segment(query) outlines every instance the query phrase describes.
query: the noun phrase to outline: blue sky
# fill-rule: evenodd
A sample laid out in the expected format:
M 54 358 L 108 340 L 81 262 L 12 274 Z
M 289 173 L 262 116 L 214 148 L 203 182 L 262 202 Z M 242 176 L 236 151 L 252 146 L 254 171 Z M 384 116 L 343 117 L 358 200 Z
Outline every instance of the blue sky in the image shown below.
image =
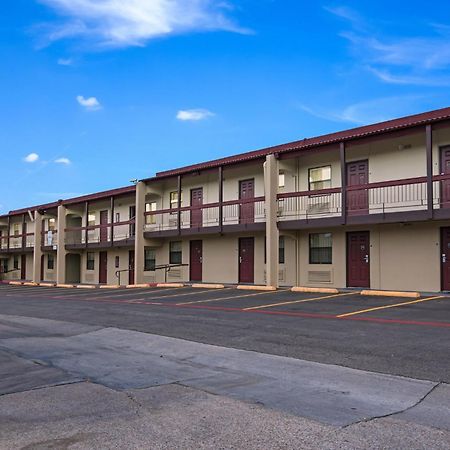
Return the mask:
M 395 117 L 450 106 L 450 9 L 447 1 L 435 1 L 427 7 L 420 1 L 355 1 L 351 2 L 279 0 L 6 0 L 0 18 L 0 99 L 0 138 L 2 189 L 0 197 L 0 213 L 25 206 L 126 185 L 130 179 L 148 177 L 159 171 Z

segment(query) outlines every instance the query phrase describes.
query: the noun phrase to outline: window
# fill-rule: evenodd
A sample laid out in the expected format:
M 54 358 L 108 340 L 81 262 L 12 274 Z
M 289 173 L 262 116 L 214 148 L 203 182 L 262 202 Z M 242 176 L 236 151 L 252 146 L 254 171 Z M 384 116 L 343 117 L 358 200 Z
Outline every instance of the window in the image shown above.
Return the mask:
M 157 207 L 157 203 L 155 202 L 147 202 L 145 206 L 145 211 L 148 212 L 152 212 L 156 211 Z M 146 215 L 146 224 L 156 224 L 156 215 L 152 214 L 154 215 Z
M 47 269 L 50 270 L 54 270 L 54 255 L 51 253 L 49 253 L 47 257 Z
M 92 213 L 88 214 L 88 226 L 92 226 L 95 225 L 95 221 L 96 219 L 95 214 L 90 214 Z
M 94 270 L 95 268 L 95 254 L 92 252 L 88 252 L 87 254 L 87 258 L 86 269 L 89 270 Z
M 48 221 L 48 231 L 55 231 L 56 229 L 56 219 L 54 218 L 49 218 Z
M 155 270 L 156 262 L 156 251 L 153 249 L 145 249 L 144 260 L 144 271 L 153 271 Z
M 309 190 L 311 191 L 324 189 L 331 188 L 331 166 L 322 166 L 324 167 L 313 168 L 309 169 Z
M 278 183 L 278 187 L 281 188 L 285 187 L 285 173 L 282 171 L 279 172 Z
M 8 260 L 5 259 L 0 261 L 0 273 L 7 273 L 8 271 Z
M 174 209 L 178 208 L 178 193 L 177 191 L 173 191 L 171 192 L 170 193 L 170 209 Z M 181 191 L 181 203 L 183 199 L 183 194 Z
M 170 246 L 169 263 L 172 264 L 181 264 L 182 262 L 182 242 L 180 241 L 173 241 L 175 242 L 170 242 Z
M 332 264 L 332 233 L 315 233 L 309 235 L 310 239 L 310 255 L 309 253 L 310 264 Z
M 115 268 L 119 268 L 120 266 L 120 258 L 121 257 L 117 256 L 115 258 Z
M 15 270 L 19 269 L 19 261 L 18 256 L 14 256 L 13 263 L 13 267 Z
M 280 236 L 279 239 L 279 264 L 284 264 L 285 262 L 285 238 L 284 236 Z
M 121 213 L 117 212 L 115 214 L 115 222 L 118 223 L 120 222 L 120 214 Z
M 16 223 L 16 224 L 13 225 L 13 232 L 14 236 L 18 236 L 20 233 L 20 225 Z

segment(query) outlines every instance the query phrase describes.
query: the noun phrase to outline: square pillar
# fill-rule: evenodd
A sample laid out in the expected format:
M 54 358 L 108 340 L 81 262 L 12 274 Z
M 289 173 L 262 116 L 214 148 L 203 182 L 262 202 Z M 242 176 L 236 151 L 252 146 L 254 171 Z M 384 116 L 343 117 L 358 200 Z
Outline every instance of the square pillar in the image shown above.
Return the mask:
M 135 237 L 135 266 L 134 270 L 135 276 L 135 284 L 140 284 L 144 282 L 144 259 L 145 241 L 144 237 L 145 223 L 145 206 L 146 184 L 141 181 L 136 184 L 136 198 Z
M 42 214 L 35 210 L 34 217 L 34 242 L 33 265 L 33 276 L 32 281 L 36 283 L 41 282 L 42 256 L 43 252 L 41 247 L 42 235 Z
M 62 205 L 58 205 L 57 234 L 57 247 L 56 270 L 56 278 L 57 284 L 64 284 L 66 280 L 66 256 L 67 252 L 65 248 L 65 240 L 66 218 L 66 208 Z
M 264 164 L 265 203 L 266 223 L 266 285 L 271 286 L 278 287 L 279 281 L 279 233 L 277 223 L 278 200 L 277 200 L 279 171 L 278 166 L 278 162 L 275 155 L 268 155 Z

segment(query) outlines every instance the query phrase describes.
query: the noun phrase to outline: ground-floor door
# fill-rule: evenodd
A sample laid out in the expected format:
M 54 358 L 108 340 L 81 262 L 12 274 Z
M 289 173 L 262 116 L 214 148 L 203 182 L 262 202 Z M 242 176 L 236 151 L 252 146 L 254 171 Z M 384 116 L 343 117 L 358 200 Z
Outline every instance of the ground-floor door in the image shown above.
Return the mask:
M 244 238 L 239 238 L 239 283 L 254 283 L 254 237 L 248 237 Z
M 347 287 L 361 287 L 366 288 L 370 287 L 370 231 L 362 231 L 360 232 L 351 232 L 347 233 Z
M 133 250 L 129 250 L 129 260 L 128 264 L 129 268 L 129 279 L 128 281 L 130 285 L 134 284 L 135 282 L 135 251 Z
M 26 280 L 26 255 L 21 255 L 21 278 L 22 280 Z
M 44 272 L 45 256 L 43 253 L 41 256 L 40 279 L 39 281 L 43 281 L 45 280 L 44 276 Z
M 198 281 L 196 282 L 202 281 L 202 262 L 203 258 L 202 251 L 203 246 L 201 240 L 194 240 L 190 242 L 190 281 Z
M 102 284 L 106 284 L 107 282 L 107 252 L 100 252 L 99 257 L 99 283 Z
M 444 291 L 450 291 L 450 227 L 446 227 L 441 229 L 441 289 Z

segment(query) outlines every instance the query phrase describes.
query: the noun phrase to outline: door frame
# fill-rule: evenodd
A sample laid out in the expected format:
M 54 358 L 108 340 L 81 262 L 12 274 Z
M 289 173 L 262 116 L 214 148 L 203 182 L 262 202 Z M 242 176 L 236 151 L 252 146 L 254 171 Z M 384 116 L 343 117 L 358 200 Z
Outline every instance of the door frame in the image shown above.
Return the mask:
M 446 227 L 440 227 L 440 245 L 439 249 L 440 271 L 440 287 L 441 291 L 445 291 L 447 292 L 450 290 L 444 288 L 444 264 L 442 261 L 443 247 L 444 249 L 443 243 L 444 245 L 444 232 L 446 229 L 450 229 L 450 225 Z
M 99 252 L 99 274 L 98 281 L 99 279 L 99 284 L 107 284 L 108 276 L 108 252 L 106 251 L 103 251 Z M 105 269 L 106 279 L 103 283 L 101 280 L 102 270 L 102 254 L 106 255 L 105 262 Z
M 204 209 L 200 208 L 195 210 L 195 214 L 198 214 L 199 218 L 200 218 L 199 223 L 195 224 L 194 223 L 192 219 L 193 217 L 193 212 L 194 212 L 191 208 L 190 215 L 190 228 L 199 228 L 203 227 L 203 210 Z M 197 191 L 201 191 L 201 201 L 202 199 L 201 205 L 203 205 L 203 187 L 199 187 L 195 188 L 191 188 L 190 191 L 190 205 L 191 207 L 196 206 L 201 206 L 199 205 L 193 205 L 192 198 L 193 192 Z
M 104 242 L 108 242 L 108 226 L 109 212 L 106 208 L 106 210 L 101 210 L 99 214 L 100 225 L 99 234 L 99 242 L 104 243 Z M 105 223 L 102 223 L 102 218 L 106 217 Z
M 246 237 L 239 237 L 238 240 L 238 283 L 245 283 L 254 284 L 255 280 L 255 237 L 253 236 L 248 236 Z M 241 248 L 242 248 L 241 244 L 242 240 L 252 240 L 253 246 L 253 254 L 252 281 L 242 281 L 241 278 L 241 264 L 242 266 L 241 257 Z
M 190 240 L 189 249 L 190 253 L 189 254 L 189 280 L 191 281 L 198 282 L 202 282 L 203 280 L 203 240 L 199 240 L 198 238 L 197 240 L 193 239 L 195 240 Z M 193 254 L 192 249 L 194 243 L 197 243 L 200 242 L 201 250 L 201 254 L 200 259 L 201 257 L 200 264 L 201 270 L 200 279 L 198 279 L 194 280 L 192 276 L 192 258 Z
M 355 287 L 356 288 L 366 288 L 370 289 L 371 283 L 371 263 L 370 240 L 371 234 L 370 230 L 357 230 L 353 231 L 347 231 L 346 234 L 346 287 L 349 288 Z M 361 234 L 365 233 L 368 237 L 368 254 L 369 260 L 368 265 L 369 265 L 368 269 L 368 273 L 367 286 L 351 286 L 349 282 L 349 236 L 356 233 Z
M 238 194 L 239 200 L 247 200 L 255 198 L 255 178 L 254 177 L 250 178 L 239 180 L 239 192 Z M 249 202 L 243 204 L 239 204 L 239 223 L 242 224 L 255 223 L 255 203 Z M 242 198 L 242 183 L 249 182 L 252 181 L 253 189 L 253 197 Z M 246 217 L 247 211 L 252 211 L 252 215 L 248 214 Z M 246 211 L 243 216 L 242 211 Z
M 439 204 L 440 208 L 449 208 L 448 202 L 444 202 L 443 194 L 444 190 L 443 187 L 443 183 L 447 182 L 450 183 L 450 179 L 448 180 L 441 180 L 439 183 Z M 443 168 L 443 153 L 447 148 L 450 149 L 450 145 L 442 145 L 444 146 L 439 146 L 438 150 L 439 154 L 438 156 L 439 158 L 439 174 L 445 175 Z
M 21 276 L 21 280 L 26 280 L 26 269 L 27 259 L 26 254 L 22 254 L 21 256 L 20 263 Z
M 135 266 L 134 268 L 135 262 L 135 250 L 129 250 L 128 253 L 128 282 L 130 285 L 135 284 Z
M 346 176 L 345 183 L 346 188 L 352 186 L 348 184 L 349 180 L 348 167 L 352 164 L 357 164 L 366 163 L 367 171 L 367 185 L 369 182 L 369 158 L 361 159 L 350 161 L 345 161 L 345 178 Z M 368 214 L 370 205 L 369 204 L 369 192 L 366 192 L 367 198 L 367 208 L 363 209 L 349 209 L 349 203 L 348 198 L 351 191 L 346 190 L 345 194 L 346 196 L 346 214 L 353 211 L 357 212 L 360 211 Z M 355 186 L 365 186 L 363 185 L 352 185 Z

